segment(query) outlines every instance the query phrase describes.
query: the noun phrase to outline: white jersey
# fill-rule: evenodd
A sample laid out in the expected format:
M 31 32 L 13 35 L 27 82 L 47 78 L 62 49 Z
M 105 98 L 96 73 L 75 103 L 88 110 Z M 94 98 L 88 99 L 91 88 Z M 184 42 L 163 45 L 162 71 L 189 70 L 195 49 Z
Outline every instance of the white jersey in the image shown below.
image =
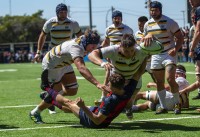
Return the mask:
M 43 32 L 46 33 L 50 33 L 51 39 L 51 46 L 55 46 L 58 45 L 67 40 L 71 40 L 73 37 L 73 35 L 79 33 L 81 30 L 78 23 L 75 21 L 69 18 L 67 18 L 63 21 L 58 21 L 57 17 L 52 17 L 52 18 L 46 21 L 43 27 Z
M 165 99 L 166 103 L 166 106 L 168 110 L 172 110 L 174 109 L 175 101 L 174 103 L 174 98 L 173 94 L 169 91 L 166 91 L 166 95 Z M 175 79 L 177 80 L 176 81 L 179 87 L 179 91 L 189 86 L 189 82 L 184 78 L 183 77 L 179 77 Z M 156 95 L 155 91 L 148 91 L 147 90 L 146 95 L 147 100 L 151 101 L 153 100 L 155 101 L 151 102 L 150 103 L 149 106 L 151 106 L 150 104 L 153 104 L 151 103 L 155 104 L 153 102 L 157 102 L 159 100 L 157 94 Z M 186 93 L 184 94 L 182 94 L 179 96 L 181 101 L 181 104 L 185 104 L 188 100 L 188 94 Z M 158 107 L 161 105 L 156 103 L 157 104 L 156 107 Z M 150 109 L 153 109 L 155 105 L 153 105 L 154 106 Z
M 169 110 L 173 110 L 174 106 L 175 102 L 174 104 L 173 94 L 171 92 L 167 91 L 166 94 L 166 98 L 165 98 L 168 111 Z M 185 78 L 181 77 L 177 77 L 179 78 L 176 78 L 176 81 L 179 86 L 179 91 L 187 87 L 188 85 L 189 87 L 189 83 Z M 181 94 L 180 97 L 181 103 L 184 104 L 188 99 L 188 94 Z
M 140 40 L 144 37 L 144 33 L 142 33 L 139 29 L 135 34 L 135 39 L 138 45 L 139 43 L 140 45 Z
M 83 47 L 81 46 L 76 42 L 75 43 L 75 39 L 69 41 L 67 41 L 59 45 L 54 47 L 48 52 L 47 53 L 43 59 L 42 64 L 43 69 L 51 69 L 63 67 L 67 65 L 71 65 L 72 64 L 74 59 L 78 57 L 84 57 L 84 53 L 85 51 Z
M 132 34 L 133 36 L 133 30 L 128 26 L 122 23 L 119 27 L 115 27 L 115 25 L 113 24 L 108 27 L 107 29 L 106 27 L 105 37 L 109 39 L 110 39 L 110 45 L 114 45 L 120 43 L 121 41 L 121 37 L 122 39 L 123 34 Z
M 113 73 L 117 73 L 122 75 L 126 78 L 124 79 L 131 79 L 136 72 L 137 72 L 144 60 L 147 56 L 147 55 L 140 50 L 139 46 L 135 47 L 135 56 L 132 58 L 128 59 L 124 57 L 124 56 L 120 54 L 119 49 L 120 45 L 115 45 L 111 46 L 103 48 L 100 49 L 103 58 L 109 58 L 114 67 L 113 69 Z
M 171 49 L 171 48 L 175 47 L 174 34 L 180 30 L 178 24 L 172 19 L 164 15 L 162 15 L 162 16 L 159 20 L 155 20 L 152 18 L 145 23 L 144 28 L 144 34 L 146 35 L 150 33 L 151 34 L 158 38 L 158 39 L 162 44 L 164 47 L 164 51 L 167 52 L 167 50 Z

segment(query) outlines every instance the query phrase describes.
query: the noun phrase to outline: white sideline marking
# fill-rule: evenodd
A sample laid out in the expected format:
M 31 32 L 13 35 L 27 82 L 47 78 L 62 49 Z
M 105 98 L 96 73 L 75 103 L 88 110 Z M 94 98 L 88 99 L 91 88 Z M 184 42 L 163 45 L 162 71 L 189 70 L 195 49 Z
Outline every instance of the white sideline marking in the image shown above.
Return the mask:
M 56 128 L 71 127 L 77 126 L 81 127 L 81 125 L 63 125 L 61 126 L 52 126 L 42 127 L 26 128 L 21 128 L 5 129 L 0 129 L 0 132 L 13 131 L 18 131 L 29 130 L 44 129 Z M 196 118 L 200 118 L 200 116 L 192 116 L 190 117 L 184 117 L 170 118 L 154 119 L 138 120 L 127 121 L 119 122 L 115 122 L 118 123 L 130 123 L 139 122 L 143 122 L 148 121 L 146 122 L 151 121 L 158 121 L 171 120 L 186 119 Z
M 153 121 L 159 121 L 170 120 L 174 120 L 185 119 L 196 118 L 200 118 L 200 116 L 190 116 L 188 117 L 183 117 L 169 118 L 162 118 L 158 119 L 160 118 L 156 119 L 151 119 L 141 120 L 133 121 L 135 120 L 130 121 L 126 121 L 120 122 L 118 123 L 126 123 L 139 122 Z
M 17 69 L 0 69 L 0 72 L 12 72 L 17 71 Z
M 21 105 L 17 106 L 0 106 L 0 109 L 9 108 L 20 108 L 27 107 L 38 106 L 36 105 Z
M 6 129 L 0 129 L 0 132 L 11 131 L 18 131 L 29 130 L 42 129 L 56 128 L 60 128 L 74 126 L 82 126 L 80 125 L 65 125 L 63 126 L 55 126 L 41 127 L 27 128 L 20 128 Z

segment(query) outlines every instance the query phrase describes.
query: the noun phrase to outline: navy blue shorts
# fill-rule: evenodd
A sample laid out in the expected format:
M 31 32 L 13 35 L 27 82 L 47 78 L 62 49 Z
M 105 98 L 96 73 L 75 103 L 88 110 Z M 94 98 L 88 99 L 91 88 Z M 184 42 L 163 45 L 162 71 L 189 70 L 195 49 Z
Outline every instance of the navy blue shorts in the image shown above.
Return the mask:
M 82 109 L 80 109 L 79 116 L 80 120 L 80 124 L 84 126 L 84 127 L 93 128 L 104 128 L 108 126 L 110 124 L 105 124 L 103 123 L 99 125 L 94 124 L 92 120 L 88 117 Z M 98 107 L 91 107 L 89 108 L 91 112 L 92 112 Z
M 195 55 L 194 59 L 196 60 L 200 60 L 200 47 L 197 47 L 195 50 Z

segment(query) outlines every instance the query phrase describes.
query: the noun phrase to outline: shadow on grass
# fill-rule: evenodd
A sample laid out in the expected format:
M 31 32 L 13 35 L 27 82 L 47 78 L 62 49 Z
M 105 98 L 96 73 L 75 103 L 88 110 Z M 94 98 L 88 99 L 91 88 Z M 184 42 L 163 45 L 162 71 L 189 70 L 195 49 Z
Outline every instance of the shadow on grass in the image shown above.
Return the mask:
M 0 129 L 11 129 L 20 128 L 18 127 L 8 125 L 0 125 Z
M 165 123 L 152 122 L 148 122 L 144 121 L 146 122 L 142 122 L 126 123 L 113 123 L 107 128 L 109 129 L 126 130 L 145 130 L 144 132 L 154 133 L 158 133 L 164 131 L 177 131 L 175 130 L 180 131 L 199 131 L 200 129 L 200 127 L 194 127 L 181 125 Z M 108 130 L 106 129 L 99 129 L 102 130 Z
M 58 121 L 54 122 L 44 122 L 47 124 L 59 124 L 70 125 L 79 124 L 79 122 L 75 121 Z

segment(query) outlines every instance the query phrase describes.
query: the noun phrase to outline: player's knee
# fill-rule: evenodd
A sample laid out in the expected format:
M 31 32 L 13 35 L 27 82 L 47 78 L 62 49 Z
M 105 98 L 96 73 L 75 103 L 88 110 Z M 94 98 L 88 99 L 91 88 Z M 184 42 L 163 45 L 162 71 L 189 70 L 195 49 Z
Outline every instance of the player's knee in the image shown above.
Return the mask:
M 66 96 L 72 96 L 77 94 L 78 88 L 78 83 L 76 82 L 74 83 L 72 83 L 64 85 L 63 93 L 64 91 L 63 95 Z
M 174 78 L 169 77 L 168 79 L 167 77 L 167 82 L 171 85 L 172 83 L 172 85 L 176 84 L 176 82 Z

